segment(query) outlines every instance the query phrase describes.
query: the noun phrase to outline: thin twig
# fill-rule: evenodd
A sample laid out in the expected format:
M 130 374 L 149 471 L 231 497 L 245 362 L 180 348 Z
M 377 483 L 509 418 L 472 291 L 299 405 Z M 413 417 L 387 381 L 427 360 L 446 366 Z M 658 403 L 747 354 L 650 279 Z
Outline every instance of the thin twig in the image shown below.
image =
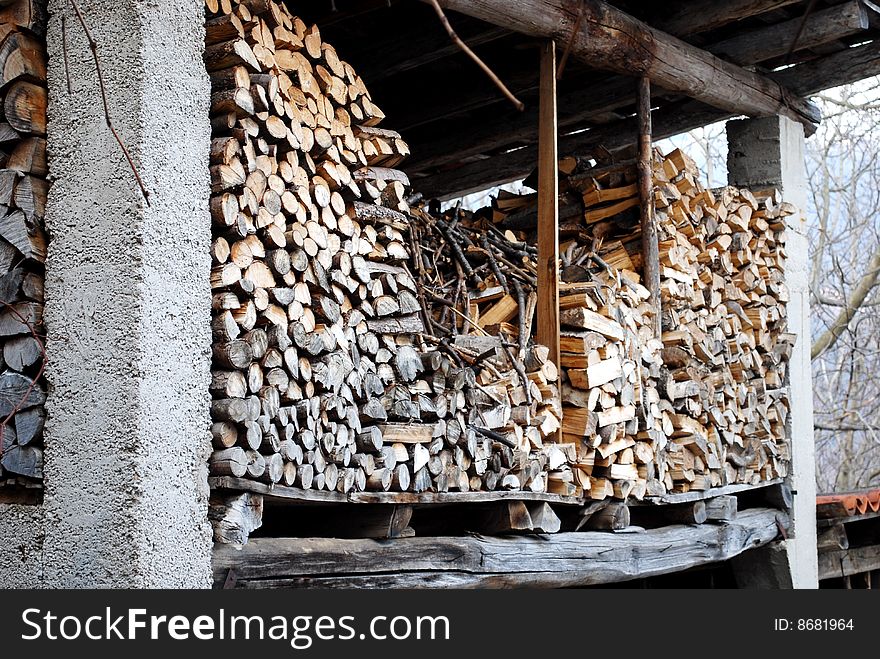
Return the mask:
M 442 8 L 437 0 L 430 0 L 440 20 L 453 42 L 475 62 L 486 74 L 499 89 L 511 102 L 519 111 L 524 111 L 525 105 L 517 98 L 513 94 L 493 71 L 479 58 L 455 32 L 448 20 Z
M 561 80 L 573 45 L 580 28 L 584 12 L 584 2 L 582 0 L 579 6 L 579 11 L 568 42 L 558 65 L 556 76 L 557 80 Z
M 86 35 L 94 62 L 102 100 L 106 124 L 122 151 L 132 171 L 148 207 L 150 204 L 149 194 L 137 170 L 136 166 L 123 141 L 112 124 L 101 67 L 97 51 L 97 45 L 90 32 L 76 0 L 69 0 Z

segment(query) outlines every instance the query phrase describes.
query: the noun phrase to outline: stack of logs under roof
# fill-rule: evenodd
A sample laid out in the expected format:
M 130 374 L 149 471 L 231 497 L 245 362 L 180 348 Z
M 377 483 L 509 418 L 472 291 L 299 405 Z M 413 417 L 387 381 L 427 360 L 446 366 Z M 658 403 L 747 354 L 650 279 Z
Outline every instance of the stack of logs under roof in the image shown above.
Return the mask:
M 558 449 L 546 450 L 541 438 L 558 430 L 560 409 L 552 383 L 558 377 L 545 349 L 488 336 L 441 339 L 423 326 L 428 304 L 411 266 L 420 248 L 410 225 L 406 175 L 392 168 L 409 153 L 399 134 L 379 127 L 383 116 L 358 74 L 323 40 L 317 26 L 307 26 L 280 3 L 259 0 L 208 2 L 206 62 L 212 82 L 213 271 L 213 439 L 211 474 L 309 489 L 337 491 L 455 491 L 509 489 L 546 490 L 549 467 L 560 462 Z M 542 373 L 538 383 L 529 378 L 534 371 Z
M 409 180 L 396 167 L 409 152 L 399 134 L 379 126 L 384 116 L 358 75 L 312 27 L 272 0 L 208 0 L 206 63 L 212 79 L 213 332 L 214 336 L 212 474 L 309 489 L 399 491 L 527 490 L 597 498 L 651 495 L 773 479 L 787 472 L 785 367 L 794 338 L 785 333 L 784 216 L 794 211 L 773 192 L 758 196 L 731 188 L 713 192 L 700 186 L 695 165 L 680 152 L 654 158 L 655 188 L 662 268 L 662 340 L 653 336 L 654 309 L 641 282 L 635 164 L 592 167 L 573 158 L 562 161 L 561 364 L 548 360 L 548 349 L 532 342 L 536 301 L 535 196 L 501 194 L 491 208 L 475 213 L 409 205 Z
M 562 441 L 575 443 L 579 452 L 572 481 L 551 490 L 594 497 L 659 495 L 736 484 L 753 484 L 786 476 L 790 452 L 786 429 L 788 412 L 787 365 L 796 336 L 786 332 L 785 217 L 795 212 L 773 189 L 756 194 L 731 187 L 713 191 L 701 186 L 696 164 L 678 149 L 667 156 L 654 153 L 654 196 L 660 240 L 662 338 L 655 339 L 650 321 L 656 313 L 641 282 L 641 242 L 636 163 L 591 166 L 570 158 L 561 161 L 560 282 Z M 500 194 L 491 208 L 477 214 L 493 236 L 505 232 L 513 243 L 531 241 L 536 216 L 534 195 Z

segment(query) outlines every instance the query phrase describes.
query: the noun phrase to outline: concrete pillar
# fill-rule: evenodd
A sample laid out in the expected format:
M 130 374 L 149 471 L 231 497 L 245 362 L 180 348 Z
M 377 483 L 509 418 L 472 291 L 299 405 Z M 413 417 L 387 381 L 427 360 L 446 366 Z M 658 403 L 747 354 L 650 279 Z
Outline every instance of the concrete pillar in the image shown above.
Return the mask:
M 45 322 L 47 327 L 49 397 L 47 403 L 43 563 L 44 585 L 59 587 L 205 587 L 210 585 L 210 529 L 207 519 L 207 457 L 210 451 L 208 390 L 210 359 L 209 81 L 202 62 L 204 35 L 204 0 L 78 0 L 97 45 L 112 121 L 129 149 L 150 196 L 148 205 L 104 120 L 98 79 L 85 36 L 67 0 L 51 0 L 48 35 L 50 100 L 48 138 L 52 184 L 47 211 L 47 227 L 51 237 L 47 267 Z M 67 71 L 62 46 L 62 17 L 66 17 Z
M 807 208 L 808 190 L 805 170 L 803 125 L 786 118 L 774 117 L 730 121 L 727 125 L 728 147 L 728 176 L 729 184 L 754 189 L 776 187 L 782 190 L 785 200 L 796 205 L 803 212 L 788 218 L 786 279 L 789 291 L 788 318 L 789 330 L 798 336 L 790 364 L 790 436 L 792 440 L 792 464 L 789 479 L 794 495 L 792 538 L 785 543 L 792 572 L 792 583 L 795 588 L 816 588 L 818 575 L 816 542 L 815 495 L 815 452 L 813 434 L 813 407 L 810 350 L 811 337 L 809 316 L 808 253 L 805 213 Z
M 43 580 L 43 507 L 39 505 L 0 504 L 0 539 L 2 546 L 0 565 L 0 589 L 15 588 L 30 588 L 40 586 Z

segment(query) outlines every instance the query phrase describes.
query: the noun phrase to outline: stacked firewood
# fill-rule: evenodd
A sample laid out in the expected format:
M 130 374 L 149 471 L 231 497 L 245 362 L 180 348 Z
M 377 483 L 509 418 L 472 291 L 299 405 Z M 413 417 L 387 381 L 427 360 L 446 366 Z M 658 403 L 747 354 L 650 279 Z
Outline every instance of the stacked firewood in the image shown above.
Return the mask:
M 472 408 L 470 425 L 479 427 L 487 417 L 495 421 L 490 428 L 507 434 L 528 461 L 538 460 L 546 470 L 551 485 L 561 472 L 568 473 L 575 454 L 573 447 L 560 446 L 555 440 L 560 428 L 561 409 L 559 399 L 557 366 L 549 358 L 549 348 L 533 343 L 535 312 L 537 299 L 536 248 L 517 240 L 513 233 L 496 231 L 485 218 L 456 208 L 443 213 L 420 207 L 413 209 L 413 239 L 421 248 L 413 254 L 413 266 L 425 307 L 425 324 L 432 341 L 448 353 L 470 348 L 471 354 L 461 356 L 472 368 L 477 367 L 483 385 L 494 392 L 485 406 L 491 409 L 490 414 Z M 529 480 L 525 485 L 536 491 L 540 484 Z
M 555 416 L 541 414 L 543 401 L 551 396 L 556 372 L 539 350 L 532 353 L 533 369 L 519 373 L 503 342 L 442 341 L 424 327 L 425 299 L 411 268 L 419 248 L 408 213 L 406 176 L 393 168 L 409 151 L 396 132 L 377 127 L 383 117 L 357 73 L 322 39 L 318 29 L 291 15 L 284 4 L 263 0 L 208 1 L 206 63 L 212 82 L 213 271 L 213 452 L 210 473 L 290 486 L 347 492 L 359 490 L 436 491 L 506 488 L 544 490 L 550 461 L 540 440 L 559 426 Z
M 46 147 L 46 77 L 45 8 L 35 0 L 15 0 L 0 7 L 0 165 L 0 321 L 0 453 L 0 484 L 33 484 L 43 477 L 42 431 L 44 419 L 45 385 L 42 375 L 45 356 L 42 320 L 44 271 L 47 241 L 44 229 L 44 215 L 48 189 Z
M 784 380 L 795 336 L 786 333 L 784 267 L 784 217 L 795 210 L 773 191 L 761 196 L 760 202 L 751 192 L 730 187 L 714 192 L 700 185 L 698 168 L 678 149 L 665 158 L 655 153 L 655 199 L 661 272 L 663 368 L 659 382 L 661 419 L 660 430 L 670 440 L 652 474 L 648 474 L 648 492 L 685 491 L 738 483 L 752 484 L 786 475 L 789 450 L 785 430 L 788 405 Z M 638 206 L 634 166 L 616 166 L 579 174 L 574 187 L 583 194 L 587 231 L 600 258 L 610 265 L 628 271 L 641 271 L 639 222 L 632 213 Z
M 577 448 L 576 491 L 597 500 L 612 496 L 623 499 L 630 495 L 641 499 L 646 493 L 648 476 L 665 448 L 666 439 L 660 430 L 661 416 L 657 384 L 660 373 L 660 342 L 653 337 L 651 327 L 656 310 L 648 301 L 649 293 L 631 273 L 622 273 L 608 266 L 588 248 L 571 241 L 563 251 L 560 290 L 560 358 L 564 379 L 562 387 L 563 415 L 563 440 L 573 442 Z
M 788 412 L 786 384 L 787 363 L 795 337 L 785 331 L 784 218 L 795 210 L 771 190 L 758 195 L 731 187 L 712 192 L 699 184 L 699 172 L 691 159 L 678 149 L 667 156 L 654 153 L 654 186 L 661 272 L 662 343 L 654 339 L 649 320 L 656 311 L 646 302 L 647 291 L 639 284 L 642 262 L 636 165 L 633 161 L 595 166 L 569 159 L 560 162 L 560 223 L 561 249 L 560 292 L 563 441 L 575 441 L 580 452 L 571 491 L 581 487 L 597 498 L 609 494 L 655 495 L 739 483 L 753 484 L 786 475 L 790 451 L 784 426 Z M 536 196 L 501 193 L 489 212 L 495 231 L 517 230 L 516 239 L 531 242 L 536 220 Z

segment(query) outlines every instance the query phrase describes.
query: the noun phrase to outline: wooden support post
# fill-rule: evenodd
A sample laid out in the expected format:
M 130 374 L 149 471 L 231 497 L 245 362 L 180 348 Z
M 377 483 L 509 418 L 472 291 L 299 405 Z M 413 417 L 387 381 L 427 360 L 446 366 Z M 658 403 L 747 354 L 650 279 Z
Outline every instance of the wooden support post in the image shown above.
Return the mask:
M 651 101 L 650 80 L 645 75 L 639 78 L 637 110 L 639 133 L 638 182 L 640 201 L 640 213 L 642 244 L 644 284 L 650 292 L 650 301 L 656 310 L 654 318 L 654 329 L 656 338 L 661 338 L 661 304 L 658 236 L 654 216 L 652 153 Z
M 537 341 L 550 349 L 549 357 L 558 367 L 560 358 L 559 347 L 558 240 L 558 169 L 557 136 L 556 79 L 556 57 L 555 42 L 549 41 L 542 46 L 540 70 L 538 213 L 538 259 L 537 278 L 538 290 L 537 313 Z

